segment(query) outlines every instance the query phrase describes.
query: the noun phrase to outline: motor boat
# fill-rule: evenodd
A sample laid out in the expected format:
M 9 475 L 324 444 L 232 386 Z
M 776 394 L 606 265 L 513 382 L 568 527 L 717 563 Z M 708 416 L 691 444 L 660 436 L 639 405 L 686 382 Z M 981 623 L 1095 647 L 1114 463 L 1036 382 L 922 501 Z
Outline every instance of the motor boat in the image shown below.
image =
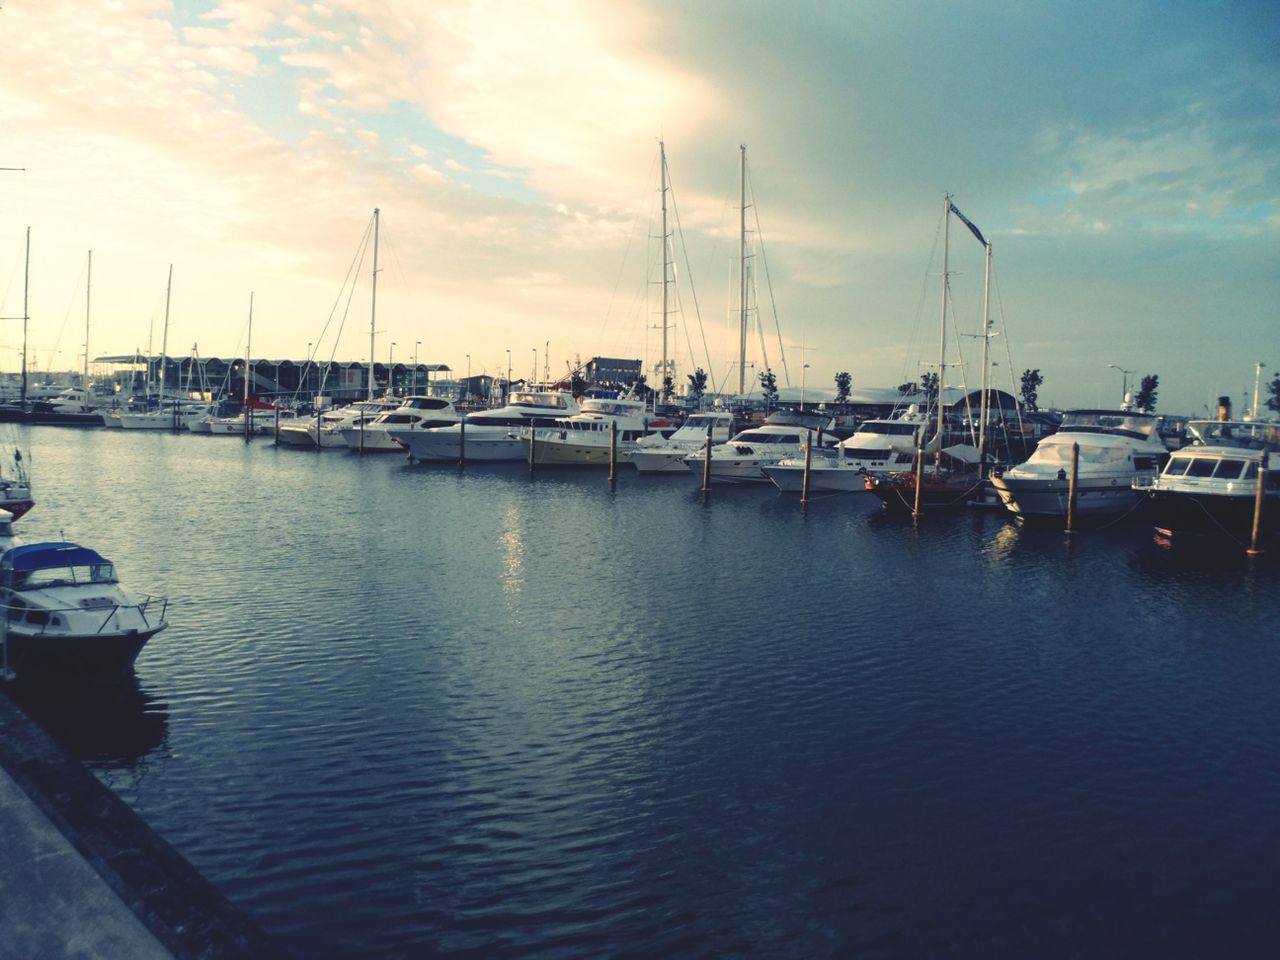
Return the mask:
M 1170 455 L 1159 431 L 1160 419 L 1154 415 L 1124 410 L 1077 410 L 1067 412 L 1057 432 L 1041 440 L 1032 456 L 1024 463 L 992 474 L 990 481 L 1008 510 L 1022 517 L 1066 517 L 1074 449 L 1078 449 L 1076 492 L 1076 511 L 1079 516 L 1119 514 L 1135 506 L 1141 496 L 1134 488 L 1134 482 L 1153 478 Z
M 687 475 L 688 471 L 683 461 L 690 453 L 705 449 L 709 430 L 713 445 L 727 442 L 732 435 L 733 417 L 729 412 L 705 412 L 691 414 L 677 430 L 669 436 L 663 437 L 661 433 L 652 433 L 638 439 L 630 455 L 630 461 L 640 473 L 672 473 Z
M 822 448 L 810 451 L 809 489 L 813 492 L 851 492 L 864 490 L 867 475 L 910 470 L 913 464 L 921 432 L 926 425 L 926 417 L 913 405 L 902 416 L 864 421 L 853 434 L 830 449 Z M 803 484 L 804 453 L 761 468 L 767 476 L 782 492 L 801 492 Z
M 832 421 L 825 415 L 803 414 L 784 411 L 770 415 L 762 424 L 745 429 L 726 442 L 711 448 L 710 477 L 713 482 L 770 482 L 762 468 L 786 458 L 802 456 L 805 444 L 812 435 L 818 444 L 816 435 L 831 429 Z M 706 449 L 693 451 L 683 461 L 687 469 L 698 476 L 702 476 L 706 467 Z
M 669 420 L 651 416 L 642 400 L 627 398 L 589 398 L 582 401 L 579 413 L 556 421 L 551 427 L 529 427 L 521 431 L 518 437 L 528 459 L 536 465 L 608 465 L 613 448 L 617 463 L 628 462 L 640 439 L 647 436 L 662 437 L 664 428 L 669 436 L 676 429 Z
M 1172 453 L 1162 472 L 1152 479 L 1135 481 L 1135 490 L 1147 498 L 1148 510 L 1158 540 L 1170 543 L 1212 540 L 1248 546 L 1252 539 L 1260 475 L 1265 469 L 1259 539 L 1270 539 L 1280 532 L 1280 422 L 1200 420 L 1186 424 L 1191 443 Z
M 342 428 L 343 439 L 349 449 L 365 452 L 404 452 L 404 446 L 392 439 L 390 433 L 392 429 L 416 430 L 420 431 L 450 426 L 459 422 L 460 416 L 449 399 L 431 396 L 409 396 L 402 399 L 398 408 L 383 413 L 368 422 L 359 422 Z
M 276 438 L 284 445 L 327 448 L 338 447 L 347 448 L 343 432 L 346 427 L 370 422 L 383 413 L 393 410 L 399 406 L 399 399 L 384 397 L 357 401 L 342 407 L 328 409 L 314 417 L 296 418 L 294 422 L 281 426 Z
M 113 564 L 92 549 L 70 542 L 42 542 L 8 547 L 0 557 L 0 597 L 8 666 L 20 674 L 40 672 L 105 675 L 117 675 L 130 670 L 147 640 L 166 628 L 167 599 L 136 595 L 120 586 Z
M 529 427 L 555 427 L 560 420 L 581 412 L 578 403 L 570 393 L 562 391 L 518 391 L 512 393 L 507 404 L 500 408 L 471 412 L 455 425 L 427 430 L 395 428 L 388 431 L 391 437 L 405 448 L 413 459 L 428 461 L 518 461 L 527 457 L 526 449 L 519 439 L 519 431 Z

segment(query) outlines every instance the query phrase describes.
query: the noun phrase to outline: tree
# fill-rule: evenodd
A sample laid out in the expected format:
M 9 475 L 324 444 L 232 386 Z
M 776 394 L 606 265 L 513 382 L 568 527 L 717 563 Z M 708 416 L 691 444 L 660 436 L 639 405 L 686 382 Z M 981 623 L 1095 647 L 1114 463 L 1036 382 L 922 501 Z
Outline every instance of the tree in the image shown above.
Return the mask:
M 1141 387 L 1134 400 L 1134 405 L 1141 411 L 1149 413 L 1155 411 L 1157 402 L 1158 375 L 1152 374 L 1143 377 L 1141 381 Z
M 835 399 L 836 403 L 841 404 L 846 404 L 849 399 L 851 387 L 851 375 L 847 372 L 843 371 L 836 373 L 834 380 L 837 391 Z
M 1038 368 L 1024 370 L 1021 376 L 1021 387 L 1020 394 L 1022 402 L 1025 408 L 1032 411 L 1038 410 L 1038 389 L 1043 383 L 1043 378 Z
M 920 388 L 925 397 L 926 405 L 932 407 L 935 403 L 938 397 L 938 374 L 934 372 L 927 372 L 921 376 Z
M 673 377 L 669 374 L 663 378 L 662 389 L 662 403 L 669 402 L 674 391 Z
M 897 390 L 901 396 L 907 396 L 917 393 L 919 388 L 916 382 L 906 382 L 898 385 Z
M 1270 395 L 1266 403 L 1267 408 L 1275 412 L 1280 413 L 1280 373 L 1278 373 L 1269 384 L 1268 390 Z
M 778 392 L 776 384 L 776 377 L 771 369 L 767 369 L 759 374 L 759 380 L 766 406 L 767 411 L 771 405 L 777 402 L 778 396 Z
M 705 370 L 699 367 L 694 373 L 686 376 L 689 382 L 688 393 L 689 398 L 696 404 L 700 406 L 702 398 L 705 392 L 708 378 Z
M 647 385 L 647 377 L 642 373 L 633 383 L 630 389 L 636 398 L 647 401 L 652 395 L 654 391 Z
M 588 387 L 588 382 L 582 377 L 580 373 L 575 371 L 571 374 L 570 383 L 570 390 L 572 395 L 576 398 L 581 397 L 586 391 Z

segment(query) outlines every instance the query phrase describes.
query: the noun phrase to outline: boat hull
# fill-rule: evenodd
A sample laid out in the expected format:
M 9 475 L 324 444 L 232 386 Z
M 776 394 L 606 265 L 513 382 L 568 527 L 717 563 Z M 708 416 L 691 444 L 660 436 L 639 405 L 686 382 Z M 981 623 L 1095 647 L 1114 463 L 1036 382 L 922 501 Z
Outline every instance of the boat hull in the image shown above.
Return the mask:
M 1251 542 L 1257 496 L 1245 494 L 1235 495 L 1215 494 L 1211 495 L 1155 489 L 1148 493 L 1148 512 L 1157 538 L 1173 542 L 1194 541 L 1199 542 L 1214 541 L 1226 544 L 1247 545 Z M 1264 539 L 1274 539 L 1280 531 L 1280 495 L 1268 495 L 1264 503 L 1260 535 Z
M 851 492 L 866 491 L 867 471 L 850 467 L 811 463 L 808 489 L 812 492 Z M 803 492 L 804 465 L 784 463 L 764 466 L 762 472 L 783 492 Z
M 1006 477 L 993 476 L 990 481 L 1008 510 L 1021 517 L 1066 517 L 1068 511 L 1070 482 L 1065 479 L 1029 479 Z M 1080 479 L 1077 484 L 1076 512 L 1078 516 L 1121 514 L 1137 505 L 1143 495 L 1132 489 L 1133 475 L 1116 475 L 1093 479 Z
M 500 436 L 467 430 L 465 437 L 465 458 L 460 453 L 460 431 L 446 428 L 441 430 L 401 431 L 395 434 L 414 459 L 426 461 L 457 462 L 461 459 L 483 462 L 516 461 L 527 459 L 527 452 L 520 440 L 504 433 Z
M 32 675 L 58 675 L 92 677 L 110 677 L 122 675 L 132 670 L 138 655 L 148 641 L 168 625 L 162 624 L 151 630 L 133 630 L 111 635 L 65 636 L 25 632 L 11 625 L 8 634 L 8 665 L 22 678 Z
M 610 448 L 608 444 L 591 444 L 538 436 L 533 440 L 532 461 L 535 465 L 592 466 L 608 466 L 610 459 Z M 630 462 L 634 449 L 634 444 L 618 443 L 616 454 L 616 463 Z M 521 438 L 521 447 L 528 458 L 530 440 L 528 436 Z

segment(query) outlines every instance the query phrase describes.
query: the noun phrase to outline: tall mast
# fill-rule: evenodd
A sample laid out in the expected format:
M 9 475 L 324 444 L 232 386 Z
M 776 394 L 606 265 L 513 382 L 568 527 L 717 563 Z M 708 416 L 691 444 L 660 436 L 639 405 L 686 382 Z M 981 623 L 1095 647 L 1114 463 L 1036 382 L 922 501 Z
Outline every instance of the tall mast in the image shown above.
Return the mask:
M 368 399 L 373 400 L 375 395 L 374 372 L 376 308 L 380 210 L 375 207 L 374 214 L 374 242 L 373 255 L 370 338 Z M 388 384 L 389 386 L 391 373 L 389 368 L 388 373 Z
M 662 352 L 657 396 L 660 402 L 665 400 L 665 388 L 668 371 L 668 330 L 669 308 L 669 251 L 668 247 L 667 168 L 664 142 L 660 141 L 661 195 L 662 234 L 661 245 L 662 273 Z
M 248 327 L 246 338 L 246 350 L 244 374 L 243 403 L 243 414 L 247 420 L 249 416 L 251 345 L 253 309 L 254 292 L 251 291 L 249 304 Z
M 979 437 L 978 445 L 979 461 L 979 479 L 985 478 L 985 448 L 986 430 L 989 413 L 990 370 L 989 349 L 991 334 L 989 312 L 989 292 L 991 257 L 992 252 L 990 243 L 985 243 L 984 283 L 983 302 L 983 347 Z
M 941 472 L 943 429 L 944 431 L 943 397 L 943 387 L 945 375 L 946 313 L 949 278 L 949 223 L 951 207 L 950 194 L 945 194 L 944 199 L 944 255 L 941 290 L 940 345 L 936 390 L 938 448 L 935 464 L 937 471 Z
M 25 405 L 27 394 L 27 344 L 29 313 L 29 303 L 28 299 L 29 289 L 30 229 L 29 225 L 26 232 L 26 246 L 24 274 L 23 321 L 23 342 L 21 358 L 21 393 L 20 400 Z
M 88 410 L 90 400 L 89 387 L 89 340 L 90 318 L 91 282 L 92 272 L 92 252 L 91 249 L 88 253 L 86 281 L 86 310 L 84 356 L 82 383 L 84 396 L 82 405 L 83 409 Z
M 748 284 L 746 267 L 747 255 L 746 232 L 746 162 L 745 157 L 746 147 L 744 143 L 740 148 L 740 244 L 739 259 L 740 281 L 740 339 L 739 362 L 739 396 L 746 393 L 746 351 L 748 316 Z
M 167 339 L 169 320 L 172 277 L 173 267 L 170 263 L 166 293 L 164 324 L 162 335 L 162 348 L 160 360 L 160 375 L 158 399 L 159 405 L 163 406 L 165 395 L 165 372 L 167 349 Z

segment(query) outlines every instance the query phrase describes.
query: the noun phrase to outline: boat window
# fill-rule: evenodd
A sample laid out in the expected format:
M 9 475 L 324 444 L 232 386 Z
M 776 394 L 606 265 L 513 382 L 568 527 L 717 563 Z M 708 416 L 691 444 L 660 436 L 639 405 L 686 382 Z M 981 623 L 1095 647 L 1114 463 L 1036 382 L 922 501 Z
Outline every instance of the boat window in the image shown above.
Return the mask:
M 1199 477 L 1204 478 L 1211 477 L 1217 464 L 1217 460 L 1204 458 L 1195 458 L 1190 463 L 1187 475 L 1193 477 Z
M 1236 479 L 1240 477 L 1243 469 L 1246 465 L 1246 461 L 1235 459 L 1222 459 L 1218 464 L 1213 476 L 1219 479 Z
M 1151 456 L 1134 455 L 1133 462 L 1135 470 L 1153 470 L 1157 468 L 1157 462 L 1155 458 Z
M 1247 468 L 1242 479 L 1256 481 L 1258 473 L 1258 463 L 1252 461 L 1247 464 Z
M 844 448 L 846 459 L 876 461 L 883 461 L 888 459 L 889 453 L 889 449 L 855 448 L 848 448 Z
M 1190 459 L 1183 457 L 1172 458 L 1167 465 L 1164 471 L 1164 476 L 1181 476 L 1185 474 L 1190 463 Z

